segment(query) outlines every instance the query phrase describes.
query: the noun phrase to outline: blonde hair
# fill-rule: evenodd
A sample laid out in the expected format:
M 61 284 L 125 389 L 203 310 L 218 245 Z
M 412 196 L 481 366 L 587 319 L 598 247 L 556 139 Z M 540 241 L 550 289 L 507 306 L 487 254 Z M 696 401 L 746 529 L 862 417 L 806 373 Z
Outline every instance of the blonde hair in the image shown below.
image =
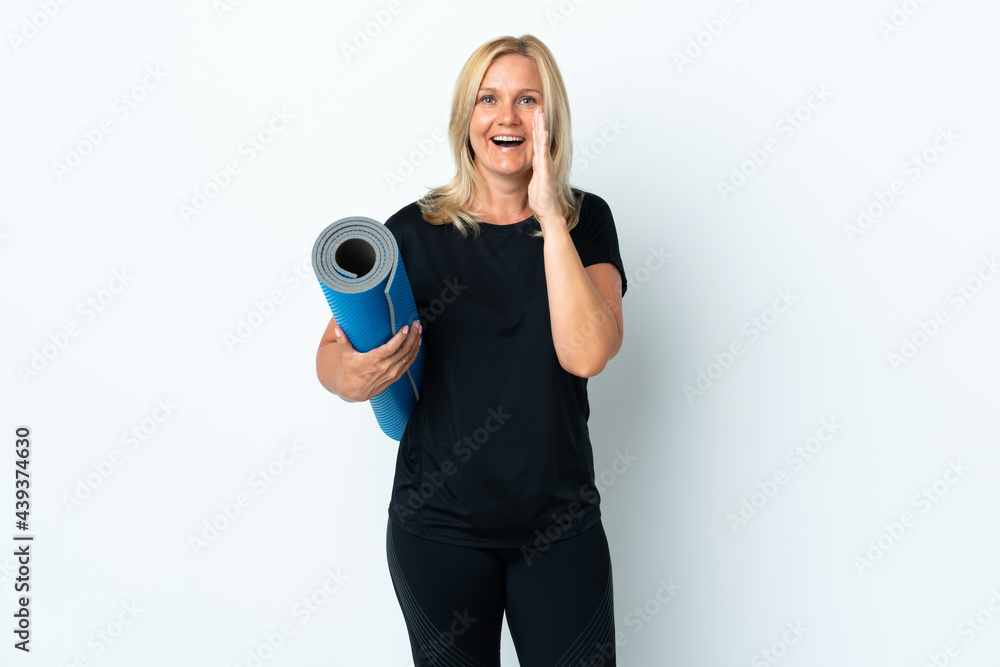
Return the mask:
M 453 224 L 465 238 L 471 233 L 478 235 L 480 227 L 474 215 L 476 189 L 486 189 L 474 164 L 469 129 L 480 86 L 489 67 L 501 56 L 515 54 L 530 58 L 537 67 L 542 83 L 542 95 L 549 133 L 549 148 L 555 170 L 557 199 L 569 230 L 573 229 L 579 220 L 579 206 L 569 182 L 572 159 L 571 119 L 566 89 L 555 59 L 546 45 L 533 35 L 527 34 L 517 38 L 510 36 L 500 37 L 483 44 L 469 58 L 461 70 L 455 85 L 449 128 L 449 139 L 456 166 L 456 174 L 449 183 L 430 190 L 418 203 L 424 219 L 433 224 Z M 536 231 L 533 236 L 541 236 L 541 231 Z

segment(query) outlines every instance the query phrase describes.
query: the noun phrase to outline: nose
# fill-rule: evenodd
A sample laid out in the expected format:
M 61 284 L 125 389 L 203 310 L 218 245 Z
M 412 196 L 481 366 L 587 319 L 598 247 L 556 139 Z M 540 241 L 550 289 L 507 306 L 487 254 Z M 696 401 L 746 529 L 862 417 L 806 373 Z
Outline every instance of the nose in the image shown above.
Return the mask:
M 510 125 L 511 124 L 516 124 L 519 118 L 516 112 L 514 100 L 512 100 L 502 105 L 499 112 L 499 118 L 502 123 Z

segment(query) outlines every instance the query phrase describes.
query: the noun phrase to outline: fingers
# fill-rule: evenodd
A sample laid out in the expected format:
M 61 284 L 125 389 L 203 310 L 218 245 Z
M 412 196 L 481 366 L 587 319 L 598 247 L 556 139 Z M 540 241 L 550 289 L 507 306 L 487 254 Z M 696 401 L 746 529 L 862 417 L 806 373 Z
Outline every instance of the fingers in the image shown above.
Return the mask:
M 339 348 L 343 354 L 353 353 L 357 355 L 367 355 L 376 362 L 388 360 L 393 361 L 397 358 L 405 355 L 413 348 L 419 346 L 422 326 L 417 319 L 413 325 L 407 325 L 403 327 L 383 345 L 365 353 L 359 353 L 350 342 L 343 330 L 337 327 L 335 331 Z
M 405 355 L 405 348 L 413 344 L 414 339 L 419 342 L 422 326 L 418 319 L 411 325 L 406 325 L 399 330 L 383 347 L 385 358 L 401 355 Z
M 555 168 L 549 150 L 548 141 L 549 133 L 546 129 L 546 116 L 540 107 L 536 107 L 532 122 L 533 149 L 532 162 L 533 173 L 528 188 L 529 206 L 544 228 L 543 218 L 556 218 L 561 214 L 557 202 L 555 175 Z
M 376 371 L 385 378 L 385 387 L 392 383 L 402 375 L 416 357 L 421 343 L 421 332 L 422 326 L 418 320 L 412 325 L 404 326 L 384 345 L 370 352 L 372 367 L 380 369 Z
M 544 113 L 539 106 L 535 111 L 533 119 L 533 149 L 532 164 L 534 173 L 537 174 L 542 181 L 547 181 L 550 177 L 553 168 L 548 143 L 548 139 L 549 133 L 546 129 L 546 121 Z
M 535 170 L 541 173 L 544 168 L 546 160 L 548 156 L 547 145 L 545 141 L 544 122 L 544 115 L 540 107 L 536 109 L 533 119 L 533 142 L 534 146 L 533 163 Z
M 417 334 L 411 339 L 409 333 L 405 343 L 399 351 L 397 356 L 393 359 L 392 371 L 392 381 L 394 381 L 403 375 L 409 368 L 415 360 L 419 352 L 422 343 L 419 328 L 411 328 L 411 334 Z
M 368 400 L 382 392 L 402 376 L 414 361 L 420 350 L 422 326 L 417 319 L 413 324 L 404 326 L 386 343 L 366 353 L 360 353 L 351 345 L 343 331 L 336 332 L 339 348 L 341 352 L 344 374 L 356 400 Z
M 377 382 L 372 395 L 376 395 L 391 385 L 405 373 L 416 359 L 421 345 L 421 331 L 422 327 L 418 321 L 412 326 L 407 326 L 400 330 L 394 338 L 382 348 L 388 351 L 390 345 L 398 342 L 393 351 L 377 361 L 377 365 L 382 369 L 381 376 Z M 405 330 L 405 335 L 399 335 Z

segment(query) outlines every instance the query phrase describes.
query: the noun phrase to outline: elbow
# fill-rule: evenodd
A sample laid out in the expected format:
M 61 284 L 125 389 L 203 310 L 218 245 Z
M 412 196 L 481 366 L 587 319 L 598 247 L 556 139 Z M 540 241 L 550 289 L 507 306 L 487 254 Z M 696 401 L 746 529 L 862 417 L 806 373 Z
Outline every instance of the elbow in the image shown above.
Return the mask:
M 613 335 L 608 335 L 602 340 L 591 340 L 588 345 L 577 344 L 562 348 L 558 345 L 556 349 L 557 357 L 562 368 L 573 375 L 583 378 L 594 377 L 602 372 L 610 360 L 616 356 L 622 345 L 622 333 L 616 324 Z
M 317 378 L 324 389 L 348 403 L 352 403 L 359 402 L 354 399 L 348 398 L 341 393 L 340 388 L 329 375 L 325 375 L 321 372 L 317 372 Z
M 359 402 L 354 399 L 349 398 L 340 393 L 339 387 L 326 377 L 326 379 L 321 375 L 317 373 L 319 382 L 323 387 L 325 389 L 332 394 L 338 397 L 345 402 L 350 403 Z
M 329 392 L 339 397 L 346 402 L 357 402 L 344 396 L 341 392 L 342 373 L 338 373 L 339 368 L 331 368 L 330 364 L 324 358 L 322 347 L 317 355 L 316 366 L 316 377 L 321 386 Z
M 582 364 L 572 369 L 565 369 L 570 373 L 584 379 L 594 377 L 603 371 L 607 363 L 594 364 L 592 363 L 588 365 Z
M 316 375 L 317 379 L 321 386 L 329 392 L 336 395 L 338 394 L 335 383 L 333 383 L 332 378 L 326 373 L 324 373 L 321 367 L 317 366 Z
M 617 353 L 619 345 L 612 349 L 605 350 L 587 355 L 580 355 L 567 359 L 559 358 L 560 364 L 562 368 L 571 374 L 583 378 L 591 378 L 601 373 L 605 368 L 607 364 Z
M 316 376 L 318 381 L 322 387 L 331 393 L 337 394 L 336 388 L 334 384 L 332 383 L 330 378 L 325 375 L 320 368 L 317 368 Z

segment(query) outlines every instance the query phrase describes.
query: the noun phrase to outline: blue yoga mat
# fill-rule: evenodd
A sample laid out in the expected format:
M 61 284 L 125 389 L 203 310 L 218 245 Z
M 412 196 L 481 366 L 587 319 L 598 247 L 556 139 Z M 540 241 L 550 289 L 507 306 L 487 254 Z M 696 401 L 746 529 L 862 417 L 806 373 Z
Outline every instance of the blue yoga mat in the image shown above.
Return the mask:
M 367 352 L 386 343 L 398 330 L 417 319 L 418 313 L 398 247 L 392 233 L 381 223 L 369 218 L 353 216 L 341 219 L 329 225 L 317 238 L 312 251 L 312 265 L 336 321 L 358 352 Z M 424 352 L 422 346 L 415 360 L 404 375 L 370 401 L 378 423 L 385 434 L 396 441 L 401 438 L 410 415 L 419 397 L 424 369 Z

